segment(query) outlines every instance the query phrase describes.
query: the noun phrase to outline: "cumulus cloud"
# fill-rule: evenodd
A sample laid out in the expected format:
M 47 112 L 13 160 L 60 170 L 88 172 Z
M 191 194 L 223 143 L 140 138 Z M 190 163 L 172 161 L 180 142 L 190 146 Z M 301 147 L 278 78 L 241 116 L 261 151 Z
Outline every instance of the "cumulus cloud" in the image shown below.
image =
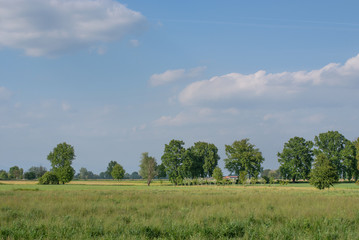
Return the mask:
M 119 40 L 127 34 L 132 34 L 144 29 L 146 22 L 145 17 L 140 13 L 132 10 L 114 0 L 22 0 L 0 0 L 0 46 L 18 49 L 23 49 L 27 55 L 33 56 L 56 55 L 82 48 L 92 47 L 102 43 L 110 42 Z
M 266 99 L 278 98 L 283 99 L 283 97 L 297 95 L 307 90 L 308 88 L 317 86 L 338 87 L 345 87 L 358 85 L 359 81 L 359 55 L 350 59 L 343 65 L 336 63 L 331 63 L 320 69 L 309 71 L 288 72 L 276 73 L 267 73 L 261 70 L 253 74 L 246 75 L 238 73 L 232 73 L 220 76 L 215 76 L 208 80 L 198 81 L 189 85 L 180 93 L 178 98 L 181 103 L 186 104 L 195 104 L 200 102 L 219 101 L 235 99 L 249 99 L 268 98 Z
M 199 76 L 206 68 L 206 67 L 201 66 L 203 67 L 198 67 L 187 70 L 186 69 L 182 69 L 168 70 L 162 73 L 158 74 L 153 74 L 150 78 L 150 84 L 153 86 L 163 85 L 172 82 L 185 79 L 192 79 Z

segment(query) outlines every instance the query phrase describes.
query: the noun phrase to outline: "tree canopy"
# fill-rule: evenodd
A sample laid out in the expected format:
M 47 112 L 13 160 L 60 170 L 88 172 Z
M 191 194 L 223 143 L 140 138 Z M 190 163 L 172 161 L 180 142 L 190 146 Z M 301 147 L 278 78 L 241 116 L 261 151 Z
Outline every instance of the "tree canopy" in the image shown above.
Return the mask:
M 161 158 L 162 162 L 165 167 L 166 172 L 169 177 L 169 180 L 176 185 L 183 180 L 185 174 L 185 170 L 184 170 L 182 165 L 185 160 L 186 156 L 186 150 L 183 146 L 184 142 L 180 140 L 171 140 L 169 144 L 165 144 L 164 154 L 163 154 Z
M 224 161 L 225 161 L 225 168 L 229 170 L 232 173 L 239 175 L 239 171 L 244 171 L 248 174 L 249 178 L 254 177 L 256 178 L 261 171 L 261 164 L 263 163 L 264 159 L 261 153 L 258 148 L 255 148 L 255 145 L 251 144 L 248 139 L 243 139 L 239 141 L 234 141 L 232 145 L 225 145 L 225 149 L 227 157 Z
M 329 159 L 326 155 L 322 153 L 317 156 L 314 163 L 314 167 L 311 172 L 310 175 L 310 184 L 321 190 L 326 188 L 330 188 L 330 186 L 333 186 L 333 183 L 338 180 L 338 176 L 337 171 L 335 166 Z
M 341 134 L 337 131 L 329 131 L 325 133 L 321 133 L 314 138 L 316 149 L 314 149 L 314 154 L 317 156 L 324 153 L 334 166 L 335 166 L 338 176 L 350 180 L 353 176 L 356 180 L 358 177 L 357 163 L 356 156 L 356 149 L 354 144 L 347 139 Z
M 218 154 L 218 148 L 213 144 L 205 142 L 197 142 L 187 150 L 187 163 L 189 164 L 188 171 L 189 169 L 189 174 L 192 178 L 201 177 L 208 177 L 212 176 L 213 171 L 217 165 L 220 158 Z
M 112 169 L 111 176 L 114 178 L 112 179 L 116 179 L 119 180 L 123 178 L 125 174 L 125 171 L 121 165 L 117 163 L 115 166 L 114 165 Z
M 279 169 L 282 176 L 295 182 L 296 179 L 307 179 L 311 170 L 311 166 L 313 161 L 313 153 L 312 148 L 314 142 L 308 141 L 301 137 L 295 137 L 290 139 L 287 143 L 284 144 L 283 152 L 277 154 L 278 158 L 278 161 L 281 165 Z
M 59 181 L 63 184 L 69 182 L 73 179 L 75 172 L 71 165 L 73 160 L 75 159 L 75 156 L 74 147 L 65 142 L 59 144 L 54 148 L 52 152 L 51 151 L 47 157 L 47 158 L 51 163 L 52 169 L 51 171 L 55 173 L 57 176 Z

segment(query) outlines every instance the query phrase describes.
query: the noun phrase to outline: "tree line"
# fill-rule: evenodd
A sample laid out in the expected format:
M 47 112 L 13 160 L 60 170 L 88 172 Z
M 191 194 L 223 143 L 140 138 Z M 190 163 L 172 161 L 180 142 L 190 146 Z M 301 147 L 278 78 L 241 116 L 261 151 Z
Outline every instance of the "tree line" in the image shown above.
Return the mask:
M 236 175 L 240 179 L 250 179 L 254 182 L 260 176 L 266 180 L 268 177 L 286 179 L 294 182 L 298 180 L 309 180 L 315 186 L 322 189 L 341 179 L 348 180 L 358 180 L 359 174 L 359 138 L 354 141 L 350 141 L 337 131 L 329 131 L 315 136 L 314 142 L 297 136 L 290 139 L 285 143 L 282 151 L 277 154 L 280 166 L 278 170 L 263 170 L 262 165 L 264 158 L 259 150 L 248 139 L 236 140 L 230 145 L 225 145 L 226 158 L 224 159 L 225 167 L 232 175 Z M 147 180 L 149 186 L 153 178 L 162 178 L 167 177 L 174 185 L 182 184 L 185 179 L 209 178 L 213 177 L 217 179 L 223 178 L 222 170 L 218 166 L 219 159 L 218 149 L 214 144 L 200 141 L 188 148 L 184 147 L 185 143 L 181 140 L 174 139 L 164 146 L 164 151 L 159 165 L 154 157 L 149 156 L 147 152 L 142 153 L 139 172 L 133 172 L 130 176 L 117 161 L 110 161 L 106 171 L 96 175 L 82 167 L 77 175 L 71 165 L 75 157 L 74 147 L 66 143 L 59 143 L 47 157 L 52 167 L 50 171 L 43 167 L 33 167 L 24 173 L 23 169 L 16 166 L 10 168 L 9 172 L 0 169 L 0 179 L 39 179 L 40 183 L 65 183 L 70 181 L 75 177 L 81 179 L 117 179 L 130 178 L 135 179 L 142 178 Z

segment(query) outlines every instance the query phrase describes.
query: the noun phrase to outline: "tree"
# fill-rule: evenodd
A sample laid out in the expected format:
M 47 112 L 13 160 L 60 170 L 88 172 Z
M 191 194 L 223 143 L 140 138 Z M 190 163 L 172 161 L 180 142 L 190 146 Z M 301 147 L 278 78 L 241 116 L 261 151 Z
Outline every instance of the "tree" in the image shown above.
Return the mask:
M 47 169 L 45 167 L 41 166 L 38 167 L 34 166 L 30 168 L 29 168 L 28 172 L 34 172 L 37 179 L 38 178 L 39 178 L 44 175 L 47 171 Z
M 73 146 L 70 145 L 65 142 L 59 144 L 54 148 L 52 152 L 51 151 L 47 157 L 47 158 L 51 163 L 52 169 L 51 171 L 55 173 L 57 176 L 59 181 L 63 184 L 69 182 L 73 179 L 75 172 L 71 165 L 73 160 L 75 159 L 75 154 Z
M 197 142 L 187 150 L 187 156 L 189 164 L 189 171 L 192 178 L 199 177 L 203 177 L 212 176 L 213 170 L 217 165 L 220 158 L 218 154 L 218 149 L 214 144 L 210 144 L 205 142 Z
M 327 188 L 331 188 L 329 187 L 334 185 L 332 184 L 337 181 L 338 177 L 337 170 L 335 166 L 329 159 L 325 154 L 319 154 L 316 158 L 315 162 L 314 163 L 314 167 L 311 172 L 310 175 L 310 184 L 321 190 Z
M 7 180 L 9 178 L 8 173 L 4 170 L 0 170 L 0 180 Z
M 171 140 L 169 144 L 165 144 L 164 154 L 163 154 L 161 158 L 162 162 L 165 167 L 167 175 L 169 176 L 169 180 L 176 185 L 184 179 L 185 173 L 186 170 L 184 169 L 183 162 L 185 161 L 186 155 L 186 151 L 184 147 L 183 148 L 184 143 L 183 141 L 177 140 Z
M 140 175 L 143 179 L 147 179 L 147 185 L 150 186 L 150 184 L 153 178 L 158 174 L 157 169 L 157 163 L 155 158 L 148 155 L 148 152 L 144 152 L 143 154 L 142 152 L 142 156 L 140 164 L 140 169 L 139 173 Z
M 113 168 L 111 174 L 112 178 L 115 179 L 119 180 L 123 178 L 125 173 L 125 171 L 121 165 L 120 164 L 116 164 Z
M 137 171 L 135 171 L 131 173 L 130 178 L 131 179 L 141 179 L 142 178 Z
M 89 178 L 89 174 L 87 169 L 83 167 L 81 168 L 80 169 L 79 174 L 79 178 L 82 179 L 87 179 Z
M 239 176 L 239 171 L 244 171 L 247 173 L 249 178 L 254 177 L 256 178 L 261 171 L 261 164 L 264 160 L 262 154 L 257 147 L 256 149 L 254 145 L 249 143 L 249 139 L 243 139 L 240 141 L 234 141 L 232 145 L 225 145 L 225 149 L 227 157 L 224 161 L 225 161 L 225 168 L 227 169 L 232 173 L 234 173 Z
M 159 178 L 166 178 L 167 176 L 164 164 L 162 163 L 158 165 L 157 168 L 158 175 L 156 176 Z
M 341 134 L 337 131 L 329 131 L 326 133 L 322 133 L 315 137 L 314 142 L 315 140 L 315 145 L 318 149 L 314 149 L 314 154 L 317 156 L 324 153 L 327 157 L 335 167 L 337 171 L 338 176 L 341 177 L 346 178 L 350 180 L 354 175 L 355 178 L 358 174 L 357 167 L 357 162 L 355 159 L 356 151 L 352 143 L 348 140 Z
M 25 172 L 24 177 L 25 179 L 30 180 L 36 179 L 36 175 L 35 172 Z
M 10 168 L 9 173 L 9 178 L 12 179 L 22 179 L 23 175 L 23 169 L 18 167 L 19 166 L 14 166 Z
M 223 179 L 223 173 L 221 169 L 222 168 L 219 168 L 218 166 L 214 168 L 213 173 L 213 177 L 216 181 L 218 183 L 222 181 Z
M 359 137 L 354 141 L 353 142 L 353 143 L 356 149 L 356 156 L 357 164 L 357 168 L 359 171 Z
M 103 176 L 107 179 L 113 178 L 112 177 L 112 171 L 114 166 L 118 164 L 116 161 L 110 161 L 108 165 L 107 169 L 105 173 L 105 176 Z
M 313 145 L 313 142 L 307 141 L 303 138 L 299 137 L 295 137 L 290 139 L 287 143 L 284 144 L 283 152 L 277 154 L 278 158 L 278 161 L 281 165 L 279 169 L 282 176 L 287 179 L 291 179 L 293 183 L 297 179 L 308 179 L 310 171 L 313 160 L 313 153 L 312 149 Z

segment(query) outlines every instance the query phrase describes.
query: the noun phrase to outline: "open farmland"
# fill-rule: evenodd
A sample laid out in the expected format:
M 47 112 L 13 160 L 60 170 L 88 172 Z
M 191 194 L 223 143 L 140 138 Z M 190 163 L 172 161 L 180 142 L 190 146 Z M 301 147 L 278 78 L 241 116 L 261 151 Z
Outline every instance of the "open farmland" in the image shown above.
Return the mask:
M 90 238 L 113 239 L 226 239 L 230 238 L 257 239 L 357 239 L 359 232 L 359 187 L 354 184 L 340 184 L 329 190 L 319 191 L 305 184 L 298 184 L 283 186 L 212 186 L 199 186 L 179 187 L 171 186 L 166 182 L 155 182 L 153 186 L 147 187 L 144 182 L 128 181 L 74 181 L 70 184 L 49 186 L 30 184 L 20 182 L 3 182 L 0 186 L 0 239 L 86 239 Z

